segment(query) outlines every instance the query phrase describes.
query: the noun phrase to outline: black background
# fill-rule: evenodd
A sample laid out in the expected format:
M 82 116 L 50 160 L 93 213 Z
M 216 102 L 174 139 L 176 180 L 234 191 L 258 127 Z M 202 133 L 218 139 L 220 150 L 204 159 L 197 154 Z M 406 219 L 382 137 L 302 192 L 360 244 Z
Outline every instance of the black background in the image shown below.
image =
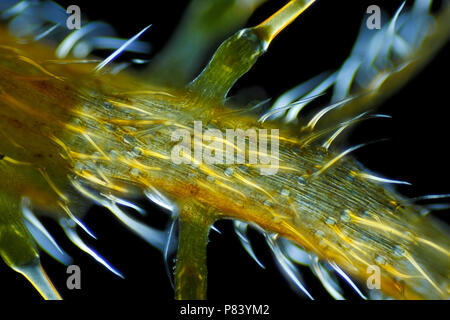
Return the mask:
M 397 188 L 402 193 L 409 196 L 438 193 L 450 193 L 448 159 L 448 84 L 447 45 L 424 70 L 378 109 L 380 113 L 392 114 L 393 120 L 371 120 L 356 129 L 347 142 L 353 144 L 386 137 L 390 140 L 360 150 L 355 155 L 368 168 L 385 176 L 410 181 L 414 186 Z M 349 54 L 368 5 L 376 4 L 391 15 L 402 1 L 355 1 L 319 1 L 275 39 L 267 52 L 247 75 L 238 82 L 236 89 L 257 86 L 261 87 L 269 97 L 275 97 L 296 85 L 323 71 L 337 69 Z M 58 241 L 72 256 L 82 272 L 82 289 L 69 291 L 66 287 L 66 268 L 42 253 L 42 263 L 64 298 L 71 300 L 95 301 L 115 299 L 140 301 L 164 305 L 172 302 L 173 292 L 166 274 L 161 254 L 126 229 L 102 208 L 94 207 L 84 220 L 99 238 L 95 241 L 83 236 L 85 240 L 95 248 L 126 276 L 125 280 L 117 278 L 72 245 L 51 221 L 43 220 Z M 260 303 L 287 303 L 301 300 L 278 271 L 266 246 L 259 235 L 251 233 L 257 255 L 266 266 L 265 270 L 258 267 L 242 248 L 228 221 L 216 223 L 222 234 L 211 232 L 208 253 L 209 278 L 208 296 L 213 302 Z M 152 43 L 153 52 L 158 52 L 174 30 L 186 5 L 186 1 L 71 1 L 56 1 L 64 7 L 76 3 L 90 20 L 103 20 L 113 25 L 121 37 L 129 38 L 150 23 L 152 28 L 141 38 Z M 24 278 L 0 263 L 1 289 L 7 291 L 8 298 L 39 301 L 40 297 Z M 273 0 L 256 11 L 248 23 L 248 27 L 257 24 L 283 5 L 284 1 Z M 305 271 L 306 283 L 315 297 L 324 300 L 331 299 L 316 280 Z M 163 225 L 165 221 L 158 209 L 147 204 L 150 215 L 144 221 L 153 225 Z M 435 215 L 442 218 L 449 212 L 439 212 Z M 357 298 L 352 292 L 348 292 L 349 298 Z

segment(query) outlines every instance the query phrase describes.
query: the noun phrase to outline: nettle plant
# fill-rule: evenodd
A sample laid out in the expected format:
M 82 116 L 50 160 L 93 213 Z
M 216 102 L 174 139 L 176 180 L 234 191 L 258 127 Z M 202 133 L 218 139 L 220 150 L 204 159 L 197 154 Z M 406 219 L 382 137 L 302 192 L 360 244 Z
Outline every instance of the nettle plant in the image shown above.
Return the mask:
M 0 30 L 0 173 L 0 255 L 8 266 L 25 276 L 46 299 L 61 298 L 42 268 L 39 257 L 41 249 L 64 264 L 71 265 L 72 259 L 57 243 L 41 221 L 44 216 L 54 218 L 73 243 L 115 274 L 122 274 L 85 243 L 84 234 L 94 236 L 81 219 L 93 203 L 105 207 L 127 227 L 163 253 L 177 299 L 205 299 L 207 283 L 206 252 L 209 232 L 217 220 L 230 219 L 245 250 L 260 264 L 246 234 L 249 226 L 262 234 L 282 272 L 299 293 L 312 298 L 301 277 L 297 264 L 308 266 L 334 298 L 343 299 L 342 279 L 362 298 L 390 297 L 400 299 L 449 299 L 449 240 L 446 226 L 428 215 L 431 209 L 417 201 L 439 199 L 446 195 L 434 195 L 411 199 L 399 194 L 390 184 L 406 184 L 373 174 L 352 157 L 351 153 L 367 144 L 343 147 L 348 130 L 367 119 L 388 117 L 370 112 L 420 70 L 447 41 L 450 21 L 450 6 L 446 0 L 432 13 L 430 0 L 417 0 L 408 4 L 403 3 L 389 20 L 382 24 L 379 7 L 369 4 L 360 34 L 347 60 L 337 71 L 321 74 L 291 89 L 273 101 L 264 100 L 242 107 L 228 94 L 235 84 L 270 47 L 275 37 L 299 16 L 308 15 L 315 0 L 292 0 L 255 27 L 242 28 L 223 41 L 202 71 L 196 76 L 195 71 L 216 40 L 241 27 L 263 0 L 238 1 L 218 0 L 192 0 L 175 35 L 150 63 L 139 59 L 116 62 L 123 52 L 146 53 L 150 45 L 139 39 L 150 25 L 129 39 L 112 38 L 113 30 L 107 23 L 80 21 L 80 9 L 75 5 L 66 9 L 50 1 L 6 0 L 0 4 L 4 25 Z M 144 197 L 164 209 L 171 220 L 166 231 L 142 223 L 139 214 L 146 214 L 135 199 Z M 114 51 L 106 58 L 100 61 L 90 53 L 100 48 Z M 328 97 L 327 105 L 312 113 L 307 111 L 311 105 Z M 147 63 L 139 72 L 123 70 L 133 63 Z M 382 295 L 376 295 L 369 289 L 381 289 Z

